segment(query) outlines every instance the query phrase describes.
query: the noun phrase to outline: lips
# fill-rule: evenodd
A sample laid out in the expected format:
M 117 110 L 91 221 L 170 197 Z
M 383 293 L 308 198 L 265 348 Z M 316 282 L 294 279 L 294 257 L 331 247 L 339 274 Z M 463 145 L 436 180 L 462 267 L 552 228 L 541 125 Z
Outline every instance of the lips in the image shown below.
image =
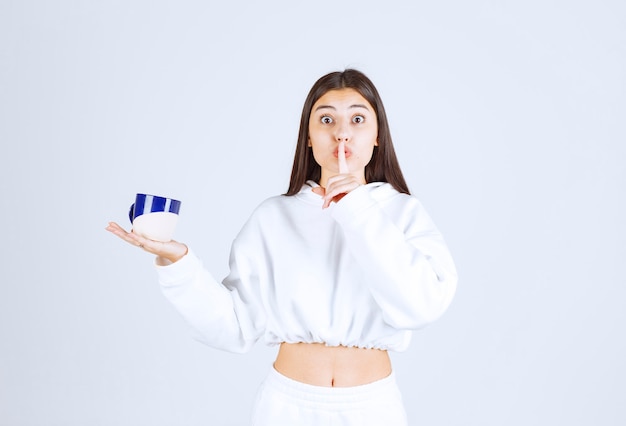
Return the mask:
M 346 159 L 350 157 L 351 155 L 351 150 L 347 147 L 346 146 L 344 150 Z M 338 158 L 338 148 L 333 151 L 334 158 Z

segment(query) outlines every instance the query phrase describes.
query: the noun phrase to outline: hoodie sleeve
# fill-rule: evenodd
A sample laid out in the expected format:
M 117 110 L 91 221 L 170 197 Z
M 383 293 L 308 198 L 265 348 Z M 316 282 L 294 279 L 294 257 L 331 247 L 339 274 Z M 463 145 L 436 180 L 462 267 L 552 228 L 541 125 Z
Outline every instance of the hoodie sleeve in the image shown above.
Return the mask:
M 454 263 L 442 236 L 420 203 L 415 197 L 399 193 L 386 183 L 379 187 L 362 186 L 351 192 L 336 204 L 332 214 L 335 220 L 340 224 L 351 252 L 364 272 L 370 292 L 382 311 L 385 322 L 397 329 L 417 329 L 433 321 L 443 314 L 450 304 L 456 289 L 457 275 Z
M 170 301 L 195 332 L 196 339 L 212 347 L 232 352 L 241 353 L 249 351 L 254 344 L 263 334 L 266 320 L 258 292 L 257 274 L 253 273 L 253 268 L 237 238 L 233 243 L 230 256 L 230 273 L 221 283 L 214 279 L 191 250 L 188 254 L 177 262 L 167 266 L 156 266 L 160 284 L 165 297 Z

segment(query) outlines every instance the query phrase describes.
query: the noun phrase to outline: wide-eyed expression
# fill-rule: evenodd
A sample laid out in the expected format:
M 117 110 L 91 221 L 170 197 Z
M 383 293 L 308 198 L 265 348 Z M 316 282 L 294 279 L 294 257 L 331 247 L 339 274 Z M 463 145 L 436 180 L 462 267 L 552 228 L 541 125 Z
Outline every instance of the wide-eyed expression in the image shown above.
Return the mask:
M 338 155 L 338 149 L 340 142 L 344 143 L 349 173 L 357 177 L 361 182 L 365 184 L 365 167 L 371 159 L 374 147 L 378 145 L 377 137 L 378 129 L 376 113 L 368 101 L 354 89 L 340 89 L 327 92 L 313 105 L 309 125 L 309 145 L 312 149 L 314 158 L 321 168 L 321 176 L 320 185 L 324 187 L 328 177 L 339 174 Z

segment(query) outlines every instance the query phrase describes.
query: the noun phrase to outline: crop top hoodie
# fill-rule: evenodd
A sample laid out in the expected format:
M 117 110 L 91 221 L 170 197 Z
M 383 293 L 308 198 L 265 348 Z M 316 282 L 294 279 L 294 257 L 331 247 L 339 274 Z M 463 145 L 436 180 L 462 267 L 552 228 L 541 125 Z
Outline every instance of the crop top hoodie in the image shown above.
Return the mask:
M 212 347 L 234 352 L 247 352 L 262 335 L 268 345 L 302 342 L 404 351 L 409 344 L 411 332 L 438 318 L 448 307 L 455 292 L 457 279 L 455 266 L 443 239 L 419 201 L 413 196 L 400 193 L 387 183 L 370 183 L 359 187 L 326 209 L 322 209 L 323 199 L 312 191 L 317 184 L 309 180 L 295 196 L 275 196 L 264 201 L 255 210 L 233 242 L 229 262 L 230 272 L 221 283 L 211 276 L 191 250 L 180 260 L 167 266 L 156 266 L 160 283 L 165 295 L 193 328 L 198 339 Z

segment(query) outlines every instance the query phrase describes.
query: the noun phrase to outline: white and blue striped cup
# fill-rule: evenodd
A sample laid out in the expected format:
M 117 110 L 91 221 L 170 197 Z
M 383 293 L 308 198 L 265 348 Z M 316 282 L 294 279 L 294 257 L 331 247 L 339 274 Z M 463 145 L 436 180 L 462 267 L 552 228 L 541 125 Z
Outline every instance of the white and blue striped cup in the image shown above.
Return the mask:
M 178 219 L 181 202 L 172 198 L 140 193 L 136 195 L 135 203 L 131 205 L 129 213 L 129 218 L 133 226 L 133 232 L 152 240 L 165 242 L 171 241 Z

